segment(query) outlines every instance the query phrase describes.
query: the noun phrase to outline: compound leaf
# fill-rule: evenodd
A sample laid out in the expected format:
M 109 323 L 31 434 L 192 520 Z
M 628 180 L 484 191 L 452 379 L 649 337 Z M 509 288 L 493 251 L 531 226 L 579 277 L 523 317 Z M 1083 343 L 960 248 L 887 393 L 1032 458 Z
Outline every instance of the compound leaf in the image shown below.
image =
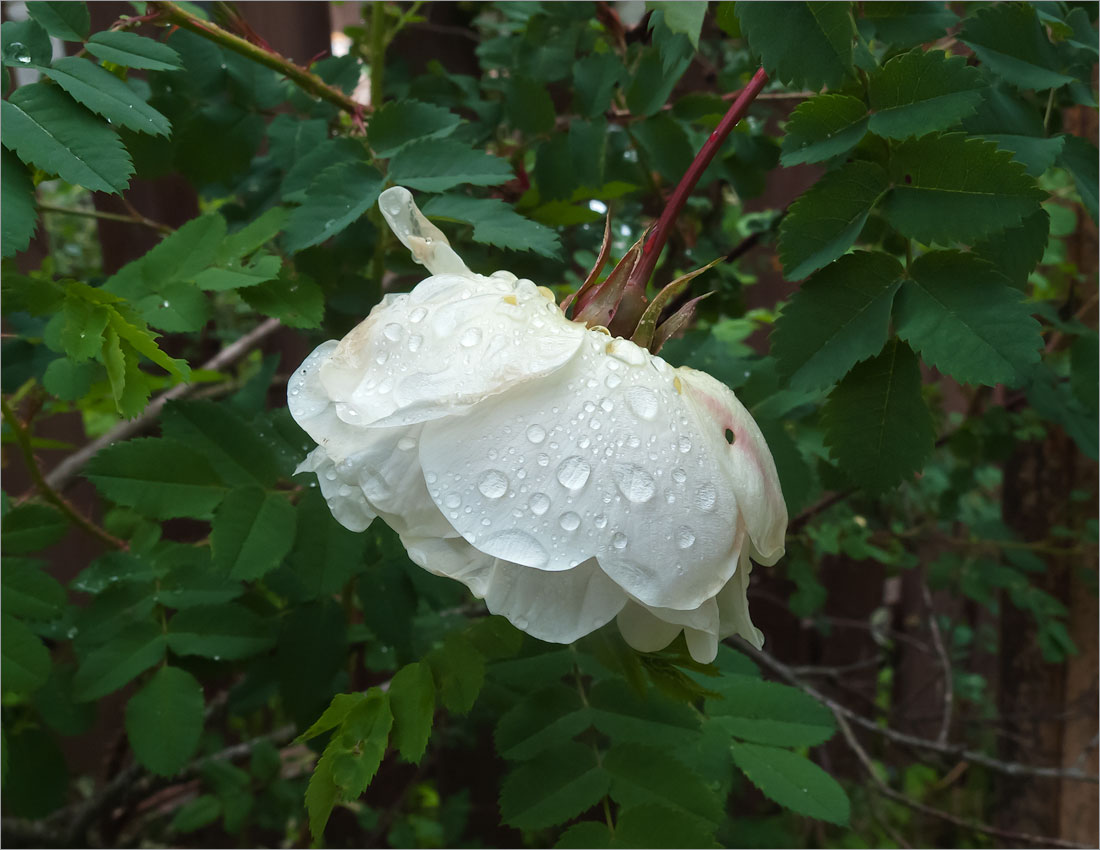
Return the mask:
M 892 59 L 869 78 L 869 100 L 872 112 L 869 125 L 871 131 L 880 136 L 897 139 L 915 136 L 950 127 L 975 110 L 982 97 L 981 91 L 986 85 L 977 69 L 966 65 L 965 57 L 949 57 L 942 51 L 925 52 L 918 48 Z
M 880 352 L 888 337 L 891 305 L 905 271 L 899 262 L 884 253 L 857 252 L 842 257 L 819 271 L 804 283 L 780 315 L 772 333 L 772 350 L 777 359 L 779 370 L 795 389 L 814 390 L 829 386 L 842 377 L 857 363 Z
M 856 366 L 831 393 L 820 415 L 826 432 L 825 441 L 843 471 L 859 485 L 870 492 L 881 492 L 919 469 L 933 448 L 934 432 L 931 414 L 921 396 L 921 377 L 917 358 L 905 344 L 895 339 L 890 341 L 879 355 Z

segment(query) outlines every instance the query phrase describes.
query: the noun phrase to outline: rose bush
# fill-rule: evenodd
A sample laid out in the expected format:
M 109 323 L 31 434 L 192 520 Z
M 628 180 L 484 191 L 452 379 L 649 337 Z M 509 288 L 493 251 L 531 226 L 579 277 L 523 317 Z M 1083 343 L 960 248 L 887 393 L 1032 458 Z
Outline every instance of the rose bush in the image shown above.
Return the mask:
M 757 425 L 729 388 L 703 372 L 672 366 L 634 343 L 566 319 L 549 290 L 501 270 L 487 277 L 471 272 L 401 187 L 385 191 L 378 201 L 388 224 L 431 275 L 406 294 L 388 294 L 345 339 L 322 343 L 296 370 L 287 391 L 294 420 L 319 444 L 297 470 L 314 472 L 334 517 L 347 528 L 360 532 L 379 516 L 398 533 L 412 560 L 423 568 L 461 581 L 493 611 L 539 639 L 567 644 L 615 619 L 628 644 L 641 651 L 656 651 L 684 631 L 691 656 L 704 663 L 714 659 L 720 639 L 736 633 L 761 646 L 762 636 L 749 619 L 746 594 L 752 561 L 771 566 L 783 553 L 787 514 L 773 460 Z

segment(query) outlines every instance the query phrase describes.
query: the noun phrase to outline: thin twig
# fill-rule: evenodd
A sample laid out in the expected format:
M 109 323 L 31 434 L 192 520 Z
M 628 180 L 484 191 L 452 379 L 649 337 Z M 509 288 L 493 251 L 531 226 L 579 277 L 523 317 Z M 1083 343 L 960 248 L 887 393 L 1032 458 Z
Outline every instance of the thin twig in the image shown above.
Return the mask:
M 62 460 L 45 478 L 46 485 L 57 491 L 63 491 L 73 478 L 96 453 L 113 443 L 127 439 L 144 428 L 159 415 L 165 404 L 169 401 L 181 398 L 194 390 L 195 384 L 178 384 L 152 400 L 138 417 L 121 422 L 108 432 Z M 264 339 L 282 326 L 278 319 L 268 319 L 221 351 L 201 366 L 202 370 L 217 371 L 241 358 Z
M 857 757 L 868 774 L 872 782 L 872 789 L 878 793 L 921 813 L 950 823 L 956 826 L 989 835 L 1040 846 L 1066 848 L 1085 848 L 1085 845 L 1056 838 L 1012 831 L 963 818 L 920 802 L 888 786 L 879 776 L 871 759 L 856 737 L 844 714 L 833 708 L 833 713 L 839 728 L 849 747 Z
M 757 649 L 739 638 L 732 639 L 740 650 L 768 668 L 792 685 L 857 725 L 902 745 L 939 753 L 979 764 L 992 770 L 1012 776 L 1031 776 L 1056 779 L 1067 779 L 1100 784 L 1100 776 L 1077 769 L 1026 765 L 1022 763 L 1002 761 L 962 746 L 921 738 L 878 725 L 875 721 L 862 716 L 824 694 L 795 675 L 787 665 L 767 653 Z
M 921 588 L 924 601 L 928 611 L 928 619 L 934 647 L 942 668 L 943 688 L 943 708 L 941 724 L 936 740 L 940 744 L 946 744 L 952 720 L 954 695 L 953 688 L 953 673 L 949 655 L 943 640 L 941 631 L 938 623 L 931 593 L 926 581 L 922 581 Z
M 194 15 L 172 2 L 161 2 L 148 3 L 149 11 L 158 13 L 158 20 L 170 23 L 195 33 L 218 45 L 248 58 L 287 77 L 307 93 L 333 104 L 350 115 L 361 128 L 364 107 L 340 90 L 328 84 L 319 77 L 273 51 L 267 50 Z
M 156 222 L 143 216 L 134 216 L 95 210 L 88 210 L 77 208 L 56 206 L 39 202 L 38 207 L 40 212 L 75 216 L 142 225 L 166 234 L 173 232 L 171 227 Z
M 115 549 L 127 549 L 128 543 L 112 535 L 80 512 L 53 487 L 44 478 L 33 450 L 30 430 L 26 423 L 20 420 L 7 399 L 0 399 L 0 407 L 4 420 L 8 422 L 22 455 L 33 485 L 43 499 L 57 508 L 75 525 L 102 542 Z

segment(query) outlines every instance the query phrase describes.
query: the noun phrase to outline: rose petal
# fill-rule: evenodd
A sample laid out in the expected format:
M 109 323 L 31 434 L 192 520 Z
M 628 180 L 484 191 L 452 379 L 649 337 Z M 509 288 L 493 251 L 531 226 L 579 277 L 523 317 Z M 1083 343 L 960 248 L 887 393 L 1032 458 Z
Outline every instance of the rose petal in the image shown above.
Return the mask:
M 763 633 L 753 625 L 749 613 L 747 594 L 753 564 L 747 551 L 742 553 L 739 566 L 733 577 L 716 597 L 720 618 L 719 637 L 723 639 L 733 634 L 739 635 L 760 650 L 764 643 Z
M 295 474 L 302 472 L 316 472 L 321 491 L 334 518 L 347 529 L 354 532 L 360 532 L 366 530 L 377 515 L 368 502 L 362 490 L 339 479 L 335 464 L 322 447 L 317 447 L 306 458 L 295 470 Z
M 700 419 L 711 422 L 711 439 L 725 441 L 724 433 L 728 428 L 735 440 L 721 456 L 725 472 L 724 479 L 730 481 L 747 528 L 751 544 L 750 553 L 753 559 L 766 566 L 772 565 L 783 555 L 788 515 L 774 461 L 761 432 L 755 421 L 729 388 L 706 373 L 685 367 L 678 369 L 688 400 L 695 406 Z
M 426 424 L 419 451 L 432 498 L 460 535 L 487 554 L 544 571 L 565 571 L 595 556 L 605 572 L 633 597 L 648 605 L 689 610 L 715 595 L 733 574 L 739 553 L 733 549 L 738 506 L 718 454 L 729 452 L 723 437 L 705 436 L 697 415 L 678 390 L 675 369 L 629 342 L 588 331 L 582 353 L 564 369 L 481 403 L 464 417 Z
M 341 420 L 356 426 L 385 427 L 418 423 L 462 412 L 487 397 L 557 370 L 575 355 L 584 337 L 585 329 L 566 320 L 558 308 L 529 281 L 497 277 L 441 275 L 424 280 L 407 296 L 400 296 L 377 308 L 343 339 L 320 366 L 320 379 Z

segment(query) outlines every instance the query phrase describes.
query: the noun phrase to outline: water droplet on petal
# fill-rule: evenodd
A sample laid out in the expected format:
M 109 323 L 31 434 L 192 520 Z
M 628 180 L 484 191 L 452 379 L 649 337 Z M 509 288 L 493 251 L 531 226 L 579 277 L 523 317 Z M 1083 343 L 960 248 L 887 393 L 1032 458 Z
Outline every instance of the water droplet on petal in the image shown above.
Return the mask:
M 461 499 L 457 494 L 451 493 L 446 496 L 444 500 L 444 505 L 449 508 L 453 509 L 459 507 L 461 504 Z
M 621 463 L 613 466 L 612 472 L 617 486 L 622 494 L 630 501 L 636 503 L 643 503 L 649 501 L 653 496 L 656 489 L 653 477 L 642 467 L 632 464 Z
M 487 470 L 480 478 L 478 482 L 478 490 L 486 497 L 492 499 L 499 498 L 504 495 L 507 490 L 508 484 L 508 478 L 504 473 L 497 470 Z
M 416 439 L 409 437 L 401 437 L 397 444 L 397 449 L 405 451 L 410 450 L 416 447 Z
M 620 385 L 623 379 L 618 375 L 613 373 L 606 376 L 605 383 L 609 389 L 613 389 Z
M 479 542 L 478 547 L 484 553 L 497 558 L 526 566 L 540 568 L 548 562 L 549 558 L 547 551 L 538 540 L 528 533 L 517 529 L 509 529 L 491 537 L 483 542 Z
M 576 530 L 579 526 L 581 521 L 580 517 L 576 512 L 569 511 L 562 514 L 559 519 L 559 523 L 562 528 L 567 531 L 571 531 Z
M 677 532 L 677 544 L 679 548 L 684 549 L 690 548 L 694 544 L 696 537 L 692 529 L 686 526 L 681 526 Z
M 532 494 L 527 505 L 535 516 L 542 516 L 550 507 L 551 501 L 546 494 L 540 492 Z
M 542 467 L 546 467 L 549 463 L 550 459 L 548 455 L 544 453 L 539 453 L 536 458 L 536 463 Z
M 464 332 L 460 339 L 460 344 L 464 347 L 472 347 L 477 345 L 482 339 L 482 331 L 476 327 L 471 327 Z
M 717 494 L 714 485 L 709 482 L 700 486 L 696 492 L 694 499 L 695 506 L 700 510 L 705 511 L 713 511 L 717 500 Z
M 593 522 L 598 529 L 602 529 L 606 527 L 608 521 L 606 515 L 599 514 L 594 517 Z
M 531 424 L 526 430 L 526 434 L 527 438 L 531 443 L 536 444 L 542 443 L 546 436 L 546 432 L 544 428 L 537 424 Z
M 627 402 L 632 411 L 640 418 L 644 420 L 652 420 L 656 417 L 658 409 L 658 399 L 654 392 L 645 387 L 639 386 L 633 386 L 626 392 Z
M 404 330 L 400 324 L 393 322 L 386 325 L 383 330 L 383 335 L 388 339 L 392 341 L 399 341 L 404 334 Z
M 419 305 L 411 311 L 409 315 L 409 321 L 413 323 L 419 323 L 427 316 L 427 309 Z
M 557 472 L 558 481 L 569 490 L 580 490 L 586 483 L 590 474 L 590 465 L 582 458 L 575 455 L 566 458 L 559 466 Z
M 627 546 L 628 540 L 627 536 L 620 532 L 616 532 L 613 536 L 611 541 L 612 545 L 615 549 L 622 550 Z
M 672 479 L 677 483 L 682 484 L 686 481 L 686 473 L 682 468 L 678 468 L 673 470 L 671 474 Z
M 418 334 L 414 334 L 409 337 L 407 344 L 408 350 L 412 353 L 417 352 L 422 342 L 422 336 Z
M 680 436 L 678 442 L 678 447 L 680 452 L 685 454 L 691 451 L 692 447 L 692 441 L 686 436 Z

